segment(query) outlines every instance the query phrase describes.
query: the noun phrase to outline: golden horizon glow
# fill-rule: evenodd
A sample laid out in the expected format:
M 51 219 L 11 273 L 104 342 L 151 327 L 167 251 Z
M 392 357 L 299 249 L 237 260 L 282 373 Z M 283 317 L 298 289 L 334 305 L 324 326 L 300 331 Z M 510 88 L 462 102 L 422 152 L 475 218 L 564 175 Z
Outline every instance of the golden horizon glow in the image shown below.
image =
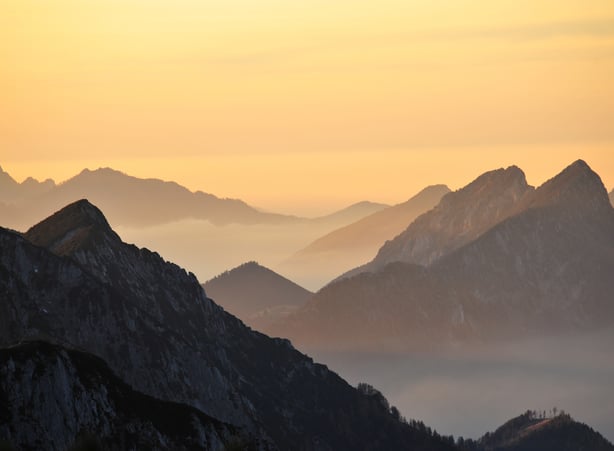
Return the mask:
M 517 163 L 526 172 L 530 183 L 537 185 L 577 158 L 584 158 L 602 177 L 609 191 L 614 186 L 614 3 L 610 0 L 579 1 L 575 0 L 446 0 L 439 2 L 387 0 L 378 3 L 346 0 L 302 3 L 273 0 L 198 1 L 194 0 L 6 0 L 0 4 L 0 93 L 0 165 L 16 178 L 31 176 L 64 180 L 86 167 L 109 166 L 135 176 L 167 179 L 223 197 L 238 197 L 263 208 L 291 212 L 329 210 L 363 199 L 393 203 L 402 201 L 428 183 L 445 183 L 456 189 L 486 170 Z

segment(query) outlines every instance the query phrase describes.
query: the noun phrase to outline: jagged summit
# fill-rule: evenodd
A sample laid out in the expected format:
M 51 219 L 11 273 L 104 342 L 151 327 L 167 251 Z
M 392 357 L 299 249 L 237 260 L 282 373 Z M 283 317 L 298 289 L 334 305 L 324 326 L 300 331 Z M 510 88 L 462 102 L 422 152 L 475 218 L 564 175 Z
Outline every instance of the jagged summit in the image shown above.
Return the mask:
M 82 247 L 96 238 L 107 237 L 119 241 L 120 239 L 111 228 L 103 213 L 86 199 L 81 199 L 65 207 L 31 228 L 25 233 L 25 237 L 34 244 L 48 248 L 58 255 L 67 255 Z
M 497 223 L 510 216 L 515 210 L 517 203 L 534 190 L 528 185 L 523 171 L 515 165 L 484 173 L 466 186 L 454 192 L 446 194 L 435 208 L 419 217 L 402 233 L 382 246 L 372 263 L 370 269 L 380 268 L 391 262 L 398 261 L 428 265 L 443 255 L 474 239 Z
M 516 199 L 519 197 L 513 193 L 518 192 L 521 196 L 527 188 L 529 188 L 524 172 L 518 166 L 510 166 L 506 168 L 502 168 L 486 172 L 479 176 L 473 181 L 464 187 L 446 196 L 442 200 L 442 204 L 446 204 L 452 202 L 457 203 L 466 199 L 476 196 L 492 198 L 499 196 L 503 193 L 511 190 L 515 191 L 510 193 Z
M 564 169 L 563 171 L 540 186 L 523 207 L 541 207 L 553 205 L 568 205 L 583 211 L 591 210 L 595 211 L 599 210 L 609 203 L 608 194 L 606 189 L 599 175 L 595 173 L 585 161 L 579 159 Z

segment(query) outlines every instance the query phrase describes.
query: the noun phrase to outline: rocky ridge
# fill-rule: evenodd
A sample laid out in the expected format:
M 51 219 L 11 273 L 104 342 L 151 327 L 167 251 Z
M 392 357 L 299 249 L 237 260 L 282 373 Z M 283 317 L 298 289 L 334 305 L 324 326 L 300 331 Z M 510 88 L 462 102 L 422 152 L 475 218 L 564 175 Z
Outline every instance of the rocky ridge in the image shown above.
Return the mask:
M 507 339 L 517 336 L 570 333 L 599 329 L 614 324 L 613 281 L 609 275 L 614 267 L 614 213 L 599 177 L 583 161 L 578 161 L 534 191 L 524 184 L 518 169 L 512 169 L 511 179 L 519 181 L 507 186 L 521 186 L 520 190 L 503 190 L 505 209 L 493 209 L 492 193 L 484 192 L 487 201 L 481 203 L 487 211 L 471 210 L 470 217 L 488 219 L 472 222 L 442 214 L 455 198 L 452 194 L 445 197 L 439 207 L 419 218 L 408 229 L 409 233 L 423 223 L 434 224 L 436 216 L 449 217 L 457 225 L 477 223 L 477 229 L 468 228 L 465 235 L 478 237 L 453 250 L 450 245 L 456 240 L 443 240 L 445 252 L 436 249 L 420 255 L 440 255 L 428 267 L 405 262 L 390 263 L 375 272 L 360 272 L 356 275 L 338 280 L 318 292 L 305 307 L 270 329 L 269 333 L 290 337 L 296 344 L 307 348 L 376 349 L 420 349 L 441 345 Z M 504 218 L 485 231 L 482 226 L 498 217 Z M 436 232 L 455 228 L 446 222 Z M 432 249 L 433 239 L 423 249 Z M 408 255 L 417 255 L 413 246 Z
M 326 368 L 295 350 L 287 340 L 273 339 L 252 331 L 209 299 L 195 277 L 150 251 L 125 244 L 109 227 L 101 212 L 84 199 L 69 206 L 30 229 L 25 236 L 0 228 L 0 294 L 0 343 L 7 345 L 23 339 L 37 339 L 65 343 L 101 357 L 119 377 L 137 390 L 159 399 L 187 404 L 258 439 L 260 449 L 398 449 L 420 442 L 425 450 L 448 449 L 446 444 L 428 437 L 394 417 L 387 408 L 360 393 Z

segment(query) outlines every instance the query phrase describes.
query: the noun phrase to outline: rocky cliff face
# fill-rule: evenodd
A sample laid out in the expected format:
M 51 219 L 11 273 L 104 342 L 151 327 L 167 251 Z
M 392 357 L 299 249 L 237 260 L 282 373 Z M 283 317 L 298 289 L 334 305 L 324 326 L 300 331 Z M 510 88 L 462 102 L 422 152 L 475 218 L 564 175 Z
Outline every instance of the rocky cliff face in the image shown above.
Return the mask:
M 195 277 L 150 251 L 125 244 L 109 227 L 101 212 L 85 200 L 71 205 L 34 227 L 23 236 L 4 229 L 0 230 L 0 343 L 12 343 L 23 338 L 36 338 L 69 344 L 102 357 L 119 376 L 136 389 L 156 398 L 185 403 L 259 438 L 261 448 L 321 450 L 336 449 L 404 449 L 419 441 L 426 443 L 423 449 L 446 449 L 446 445 L 430 439 L 392 416 L 388 409 L 362 395 L 325 367 L 296 351 L 287 340 L 273 339 L 252 331 L 208 299 Z
M 185 405 L 161 401 L 133 390 L 116 376 L 102 360 L 89 354 L 38 340 L 0 350 L 0 397 L 1 401 L 0 424 L 0 437 L 18 449 L 64 450 L 81 439 L 89 437 L 91 442 L 105 449 L 137 450 L 142 449 L 188 449 L 223 450 L 226 444 L 241 440 L 247 443 L 247 439 L 239 436 L 234 428 Z
M 499 339 L 519 336 L 586 331 L 614 325 L 614 282 L 609 274 L 614 267 L 614 213 L 600 178 L 582 161 L 574 164 L 533 192 L 518 177 L 519 170 L 511 169 L 515 182 L 504 186 L 520 186 L 519 191 L 495 186 L 495 192 L 481 192 L 487 200 L 480 203 L 487 211 L 459 209 L 470 217 L 465 222 L 463 214 L 447 216 L 448 220 L 440 223 L 442 231 L 463 233 L 463 224 L 471 224 L 461 242 L 483 229 L 474 225 L 491 224 L 490 228 L 454 250 L 449 245 L 460 242 L 453 236 L 443 240 L 443 251 L 434 246 L 426 255 L 441 255 L 427 267 L 401 262 L 392 263 L 373 273 L 365 272 L 338 281 L 324 288 L 304 307 L 269 332 L 291 337 L 297 345 L 330 348 L 400 348 L 433 346 L 437 344 Z M 431 238 L 436 215 L 455 199 L 449 194 L 438 208 L 418 219 L 406 232 L 416 231 L 416 239 L 407 241 L 415 245 L 420 238 L 417 231 L 423 222 L 430 224 L 424 233 Z M 475 183 L 457 193 L 473 193 L 477 186 L 490 186 Z M 503 196 L 505 208 L 494 209 L 496 196 Z M 427 249 L 436 242 L 430 239 Z M 495 218 L 504 218 L 493 225 Z
M 419 217 L 406 228 L 400 235 L 383 245 L 372 262 L 363 269 L 372 271 L 383 267 L 387 264 L 397 261 L 425 265 L 429 264 L 476 238 L 496 224 L 513 214 L 516 210 L 518 202 L 534 190 L 527 184 L 524 174 L 519 168 L 513 166 L 506 169 L 501 169 L 485 173 L 470 184 L 456 192 L 448 193 L 435 208 Z

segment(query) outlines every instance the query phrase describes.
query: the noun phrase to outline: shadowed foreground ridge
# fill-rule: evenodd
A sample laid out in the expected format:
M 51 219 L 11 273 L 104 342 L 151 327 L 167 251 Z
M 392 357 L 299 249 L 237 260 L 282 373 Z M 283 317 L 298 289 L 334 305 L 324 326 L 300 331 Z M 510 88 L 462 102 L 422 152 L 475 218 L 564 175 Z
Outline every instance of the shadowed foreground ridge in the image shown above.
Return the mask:
M 434 451 L 452 449 L 450 445 L 399 420 L 387 406 L 353 388 L 331 371 L 295 350 L 287 340 L 273 339 L 252 331 L 209 299 L 195 277 L 177 266 L 164 261 L 158 254 L 123 243 L 101 218 L 97 209 L 85 201 L 79 201 L 38 224 L 26 233 L 38 244 L 32 243 L 18 233 L 0 229 L 0 338 L 0 343 L 6 346 L 24 339 L 35 338 L 62 343 L 101 357 L 120 378 L 136 390 L 161 400 L 183 403 L 239 430 L 242 435 L 256 438 L 259 449 L 360 450 L 422 449 Z M 65 438 L 79 431 L 63 431 Z

